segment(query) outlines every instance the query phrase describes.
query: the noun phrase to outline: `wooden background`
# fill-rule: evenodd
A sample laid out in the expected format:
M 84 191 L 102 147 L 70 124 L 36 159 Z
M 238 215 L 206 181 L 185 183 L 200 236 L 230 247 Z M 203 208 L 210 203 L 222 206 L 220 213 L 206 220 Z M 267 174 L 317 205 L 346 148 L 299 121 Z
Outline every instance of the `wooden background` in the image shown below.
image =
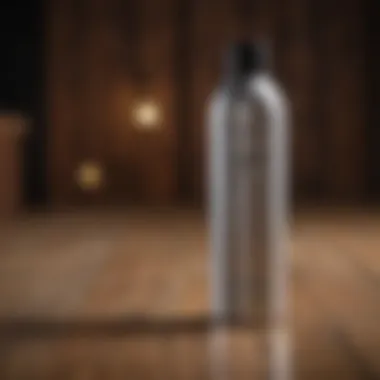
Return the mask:
M 203 144 L 205 104 L 208 95 L 217 83 L 224 49 L 230 41 L 248 36 L 269 38 L 273 46 L 275 73 L 284 85 L 291 99 L 294 124 L 293 150 L 294 191 L 296 199 L 338 199 L 357 200 L 365 193 L 366 124 L 368 116 L 366 100 L 366 12 L 365 3 L 358 0 L 337 1 L 329 0 L 54 0 L 49 3 L 48 86 L 50 190 L 56 204 L 72 204 L 89 200 L 96 203 L 123 203 L 134 202 L 166 204 L 182 202 L 200 202 L 203 190 Z M 165 120 L 161 130 L 144 134 L 133 127 L 129 111 L 131 104 L 147 97 L 159 100 Z M 87 160 L 95 160 L 104 165 L 106 172 L 106 186 L 96 194 L 84 194 L 76 184 L 73 174 L 80 163 Z

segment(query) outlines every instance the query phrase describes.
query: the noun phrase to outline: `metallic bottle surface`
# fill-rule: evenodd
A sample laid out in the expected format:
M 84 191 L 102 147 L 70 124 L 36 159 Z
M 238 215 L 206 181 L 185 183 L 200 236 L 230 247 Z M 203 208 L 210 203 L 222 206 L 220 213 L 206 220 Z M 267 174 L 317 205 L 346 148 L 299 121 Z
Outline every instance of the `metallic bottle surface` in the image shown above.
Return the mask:
M 211 253 L 211 293 L 212 311 L 214 318 L 227 322 L 232 321 L 270 330 L 269 337 L 274 337 L 269 344 L 280 337 L 272 332 L 279 331 L 281 335 L 287 325 L 289 262 L 289 220 L 290 131 L 287 99 L 281 88 L 263 63 L 261 53 L 255 46 L 243 45 L 232 51 L 226 78 L 210 97 L 208 112 L 208 194 Z M 271 355 L 280 355 L 278 341 L 271 351 Z M 271 357 L 272 362 L 283 362 L 285 358 Z

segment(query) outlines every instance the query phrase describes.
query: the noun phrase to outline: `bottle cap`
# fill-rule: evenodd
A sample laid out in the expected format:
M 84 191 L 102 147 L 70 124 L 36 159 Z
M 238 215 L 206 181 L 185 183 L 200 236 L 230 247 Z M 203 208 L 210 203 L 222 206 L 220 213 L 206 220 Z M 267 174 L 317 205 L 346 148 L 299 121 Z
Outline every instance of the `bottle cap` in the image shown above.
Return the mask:
M 269 49 L 267 44 L 263 42 L 239 42 L 231 45 L 227 52 L 225 62 L 225 74 L 228 85 L 237 85 L 243 83 L 246 78 L 258 71 L 268 67 L 269 55 Z

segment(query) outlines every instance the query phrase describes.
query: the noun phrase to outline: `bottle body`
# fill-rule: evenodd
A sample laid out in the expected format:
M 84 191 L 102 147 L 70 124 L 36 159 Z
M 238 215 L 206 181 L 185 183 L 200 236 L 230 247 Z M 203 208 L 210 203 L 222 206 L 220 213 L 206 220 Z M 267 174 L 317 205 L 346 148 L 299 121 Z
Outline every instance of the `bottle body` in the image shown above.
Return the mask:
M 284 317 L 289 255 L 287 251 L 289 188 L 289 134 L 286 98 L 272 76 L 266 71 L 256 71 L 246 79 L 243 84 L 232 90 L 226 86 L 222 86 L 214 92 L 209 104 L 208 137 L 208 156 L 209 214 L 211 245 L 212 295 L 212 309 L 215 317 L 257 324 L 278 324 Z

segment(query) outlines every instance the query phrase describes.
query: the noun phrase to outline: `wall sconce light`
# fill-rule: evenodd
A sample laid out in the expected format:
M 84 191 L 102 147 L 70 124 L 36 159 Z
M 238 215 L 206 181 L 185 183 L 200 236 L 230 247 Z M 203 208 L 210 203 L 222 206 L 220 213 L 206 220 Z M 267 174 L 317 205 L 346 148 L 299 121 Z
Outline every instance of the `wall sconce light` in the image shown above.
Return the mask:
M 137 129 L 146 130 L 154 130 L 159 129 L 162 125 L 162 109 L 158 103 L 153 101 L 142 101 L 134 104 L 132 111 L 133 122 Z
M 76 181 L 80 188 L 84 191 L 95 191 L 99 189 L 102 185 L 104 181 L 104 171 L 102 167 L 99 163 L 91 161 L 87 161 L 80 164 L 75 173 L 75 177 Z

